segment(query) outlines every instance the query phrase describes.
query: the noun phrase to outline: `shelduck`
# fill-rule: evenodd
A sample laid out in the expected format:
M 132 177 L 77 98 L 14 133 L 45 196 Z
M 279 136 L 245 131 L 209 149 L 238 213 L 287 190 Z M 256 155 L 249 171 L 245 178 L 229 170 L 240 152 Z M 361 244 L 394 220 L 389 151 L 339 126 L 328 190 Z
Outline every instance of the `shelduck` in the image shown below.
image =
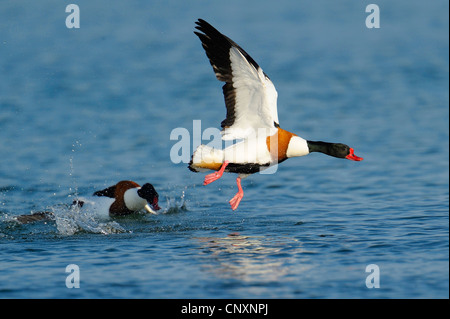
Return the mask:
M 148 183 L 144 184 L 142 187 L 138 184 L 132 181 L 120 181 L 120 182 L 103 190 L 94 192 L 93 196 L 103 197 L 102 196 L 108 197 L 115 200 L 110 205 L 108 210 L 110 216 L 128 215 L 145 209 L 149 213 L 155 214 L 154 210 L 159 210 L 158 202 L 159 196 L 152 184 Z
M 232 40 L 221 33 L 204 20 L 198 19 L 194 33 L 198 36 L 218 80 L 225 82 L 223 87 L 226 109 L 226 117 L 221 123 L 223 140 L 239 140 L 222 150 L 205 145 L 200 145 L 194 152 L 188 167 L 192 171 L 197 172 L 209 170 L 215 170 L 216 172 L 206 175 L 204 181 L 204 185 L 208 185 L 222 176 L 224 172 L 238 173 L 236 181 L 238 189 L 237 193 L 229 202 L 233 210 L 237 209 L 244 195 L 241 183 L 242 178 L 282 162 L 291 157 L 303 156 L 313 152 L 320 152 L 334 157 L 358 161 L 364 160 L 354 154 L 354 149 L 344 144 L 306 140 L 280 127 L 277 112 L 277 92 L 273 84 L 267 75 L 251 56 Z
M 76 206 L 80 208 L 89 206 L 94 211 L 101 217 L 111 217 L 132 214 L 145 209 L 149 213 L 156 214 L 156 211 L 160 209 L 158 202 L 159 195 L 151 183 L 145 183 L 142 187 L 134 181 L 123 180 L 114 185 L 99 191 L 94 192 L 92 197 L 74 200 L 70 207 Z M 36 221 L 53 219 L 55 215 L 51 212 L 37 212 L 32 214 L 17 216 L 17 220 L 22 223 L 27 223 Z

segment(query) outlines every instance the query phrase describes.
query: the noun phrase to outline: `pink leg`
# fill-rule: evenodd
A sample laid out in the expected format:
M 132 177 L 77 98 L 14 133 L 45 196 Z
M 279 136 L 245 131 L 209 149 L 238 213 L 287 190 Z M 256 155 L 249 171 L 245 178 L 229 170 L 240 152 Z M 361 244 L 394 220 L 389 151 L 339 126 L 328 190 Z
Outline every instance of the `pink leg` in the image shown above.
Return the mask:
M 219 171 L 209 174 L 205 176 L 204 183 L 203 185 L 207 185 L 213 182 L 218 179 L 222 176 L 224 171 L 226 167 L 229 163 L 229 161 L 225 161 L 222 165 Z
M 238 192 L 229 202 L 231 206 L 232 210 L 236 210 L 239 205 L 240 202 L 244 195 L 243 190 L 241 186 L 241 179 L 239 176 L 236 180 L 238 188 Z

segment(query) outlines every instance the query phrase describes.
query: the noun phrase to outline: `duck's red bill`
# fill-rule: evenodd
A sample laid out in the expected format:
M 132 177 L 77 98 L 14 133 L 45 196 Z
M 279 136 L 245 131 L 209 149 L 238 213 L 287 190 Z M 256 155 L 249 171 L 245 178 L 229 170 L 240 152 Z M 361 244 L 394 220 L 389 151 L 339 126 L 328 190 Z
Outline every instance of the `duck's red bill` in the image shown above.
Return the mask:
M 158 198 L 155 197 L 152 204 L 151 204 L 153 209 L 155 210 L 159 210 L 161 209 L 158 204 Z
M 361 161 L 364 159 L 361 157 L 359 157 L 354 154 L 354 149 L 352 148 L 350 148 L 349 154 L 344 158 L 355 161 Z
M 145 207 L 144 207 L 147 212 L 153 214 L 158 214 L 154 211 L 156 211 L 161 209 L 158 204 L 158 200 L 156 197 L 153 202 L 153 203 L 149 204 L 151 203 L 146 204 Z

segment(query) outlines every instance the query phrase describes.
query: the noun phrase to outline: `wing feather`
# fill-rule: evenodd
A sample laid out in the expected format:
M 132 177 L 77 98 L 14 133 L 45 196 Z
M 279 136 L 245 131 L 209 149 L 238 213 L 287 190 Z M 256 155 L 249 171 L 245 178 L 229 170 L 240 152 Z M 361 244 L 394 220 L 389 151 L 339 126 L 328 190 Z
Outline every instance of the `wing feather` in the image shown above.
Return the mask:
M 227 112 L 226 118 L 221 123 L 223 139 L 235 139 L 244 138 L 262 128 L 271 130 L 275 130 L 278 126 L 277 103 L 277 91 L 269 78 L 251 56 L 231 39 L 222 34 L 204 20 L 198 19 L 196 29 L 202 32 L 194 32 L 200 39 L 218 80 L 225 82 L 223 90 Z

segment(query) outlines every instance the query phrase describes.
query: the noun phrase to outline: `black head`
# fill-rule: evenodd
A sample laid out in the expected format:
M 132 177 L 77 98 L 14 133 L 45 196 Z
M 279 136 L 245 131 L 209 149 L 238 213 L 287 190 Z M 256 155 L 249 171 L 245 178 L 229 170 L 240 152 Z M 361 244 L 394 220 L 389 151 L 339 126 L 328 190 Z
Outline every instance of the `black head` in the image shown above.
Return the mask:
M 339 158 L 346 158 L 350 153 L 350 148 L 348 145 L 340 143 L 331 143 L 329 146 L 329 151 L 330 155 Z
M 345 144 L 339 143 L 315 142 L 311 141 L 307 141 L 310 152 L 320 152 L 332 156 L 339 158 L 343 158 L 355 161 L 360 161 L 364 158 L 359 157 L 354 154 L 354 149 Z
M 159 210 L 160 208 L 158 205 L 158 200 L 159 196 L 152 184 L 148 183 L 146 183 L 137 191 L 138 195 L 142 198 L 147 200 L 147 202 L 151 205 L 154 210 Z

